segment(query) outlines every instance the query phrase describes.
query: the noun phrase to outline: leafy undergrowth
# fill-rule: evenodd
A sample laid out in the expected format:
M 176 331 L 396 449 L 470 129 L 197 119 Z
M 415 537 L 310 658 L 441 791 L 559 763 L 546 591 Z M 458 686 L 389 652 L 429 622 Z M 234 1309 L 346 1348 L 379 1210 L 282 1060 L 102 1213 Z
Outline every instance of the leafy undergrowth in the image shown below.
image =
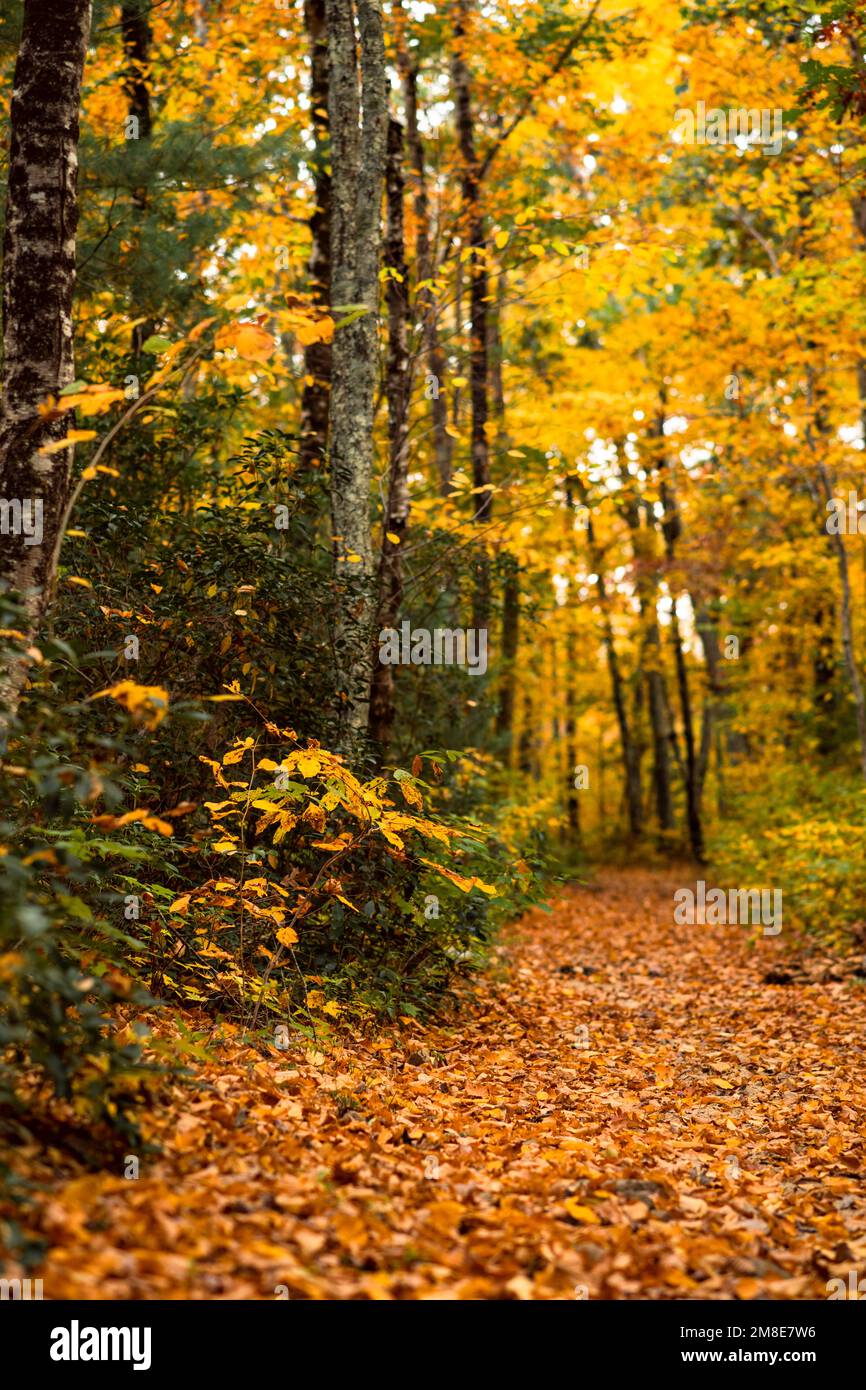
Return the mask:
M 163 1152 L 141 1157 L 139 1177 L 75 1171 L 67 1154 L 25 1151 L 18 1158 L 49 1186 L 31 1214 L 32 1235 L 48 1245 L 41 1274 L 46 1298 L 320 1299 L 827 1298 L 827 1282 L 866 1261 L 866 1202 L 861 1179 L 864 1163 L 866 994 L 851 966 L 825 966 L 815 947 L 794 962 L 784 938 L 749 941 L 746 928 L 675 927 L 673 875 L 621 870 L 524 919 L 455 1023 L 426 1027 L 413 1020 L 372 1038 L 330 1041 L 321 1050 L 256 1052 L 229 1032 L 215 1033 L 194 1086 L 173 1083 L 168 1102 L 146 1127 Z

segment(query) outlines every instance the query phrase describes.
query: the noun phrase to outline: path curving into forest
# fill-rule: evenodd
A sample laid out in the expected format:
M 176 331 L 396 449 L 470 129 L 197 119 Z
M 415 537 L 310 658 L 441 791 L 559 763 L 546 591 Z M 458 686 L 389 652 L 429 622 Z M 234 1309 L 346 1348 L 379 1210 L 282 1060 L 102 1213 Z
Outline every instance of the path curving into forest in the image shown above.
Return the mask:
M 231 1041 L 193 1089 L 173 1089 L 173 1103 L 155 1124 L 164 1153 L 143 1163 L 137 1181 L 102 1174 L 58 1179 L 37 1220 L 51 1248 L 41 1270 L 46 1298 L 715 1298 L 827 1298 L 827 1280 L 866 1266 L 864 1159 L 866 991 L 845 972 L 803 952 L 792 967 L 785 936 L 749 947 L 746 929 L 674 926 L 672 893 L 689 878 L 631 870 L 604 873 L 590 889 L 571 889 L 549 914 L 533 912 L 510 934 L 468 1014 L 455 1026 L 406 1026 L 361 1045 L 266 1059 Z

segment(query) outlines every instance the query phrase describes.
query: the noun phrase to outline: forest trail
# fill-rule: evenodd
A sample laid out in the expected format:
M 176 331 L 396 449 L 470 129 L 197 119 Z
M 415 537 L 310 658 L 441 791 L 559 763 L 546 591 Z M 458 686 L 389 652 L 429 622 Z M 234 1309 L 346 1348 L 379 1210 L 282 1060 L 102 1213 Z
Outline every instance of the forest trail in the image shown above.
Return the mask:
M 550 914 L 531 912 L 500 946 L 492 973 L 475 984 L 476 1001 L 457 1024 L 425 1029 L 410 1023 L 363 1044 L 265 1059 L 232 1040 L 218 1046 L 219 1064 L 205 1065 L 194 1088 L 178 1088 L 156 1123 L 163 1154 L 143 1161 L 137 1181 L 101 1174 L 58 1180 L 38 1219 L 51 1248 L 41 1269 L 47 1298 L 742 1298 L 827 1298 L 827 1280 L 866 1264 L 864 1161 L 866 990 L 813 969 L 795 968 L 792 984 L 762 981 L 785 953 L 784 936 L 749 947 L 744 927 L 675 927 L 672 892 L 689 877 L 626 869 L 604 873 L 590 889 L 569 890 Z

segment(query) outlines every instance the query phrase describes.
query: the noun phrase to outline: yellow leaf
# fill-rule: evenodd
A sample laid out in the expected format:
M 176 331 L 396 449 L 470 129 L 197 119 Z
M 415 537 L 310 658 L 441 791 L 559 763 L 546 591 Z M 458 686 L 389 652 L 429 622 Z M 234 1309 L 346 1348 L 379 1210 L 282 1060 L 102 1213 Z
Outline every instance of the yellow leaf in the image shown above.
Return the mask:
M 215 336 L 215 345 L 217 349 L 234 348 L 240 358 L 248 360 L 266 363 L 274 353 L 275 341 L 272 335 L 255 323 L 241 322 L 234 322 L 221 328 Z
M 172 903 L 168 910 L 173 913 L 185 913 L 189 907 L 190 899 L 190 895 L 186 895 L 179 898 Z
M 403 779 L 399 784 L 405 801 L 418 809 L 422 809 L 423 804 L 421 795 L 417 788 L 414 784 Z
M 320 833 L 325 830 L 326 820 L 325 813 L 321 807 L 314 803 L 310 803 L 305 809 L 303 813 L 303 820 L 307 823 L 312 825 L 316 831 Z
M 509 233 L 506 231 L 499 231 L 495 237 L 495 247 L 500 250 L 506 246 L 509 240 Z
M 86 430 L 72 430 L 62 439 L 51 443 L 43 447 L 40 451 L 43 455 L 51 455 L 77 443 L 91 440 L 96 438 L 96 431 Z M 86 475 L 95 476 L 90 470 L 86 470 Z
M 252 738 L 247 738 L 240 744 L 229 750 L 224 756 L 222 762 L 224 766 L 228 766 L 238 764 L 243 758 L 248 750 L 253 746 L 253 742 Z
M 223 777 L 220 763 L 199 755 L 199 761 L 210 767 L 218 784 L 225 788 L 229 786 Z
M 191 329 L 187 336 L 189 341 L 193 342 L 198 340 L 208 326 L 215 321 L 215 316 L 210 316 L 202 320 Z
M 93 700 L 104 697 L 111 697 L 124 706 L 134 717 L 143 721 L 148 728 L 155 728 L 166 715 L 169 703 L 169 692 L 161 687 L 142 686 L 128 679 L 89 697 Z
M 58 403 L 58 409 L 65 411 L 76 410 L 83 418 L 104 413 L 115 403 L 125 399 L 124 389 L 114 388 L 107 384 L 95 384 L 82 387 L 80 392 L 62 396 Z
M 590 1208 L 579 1203 L 575 1197 L 565 1199 L 564 1204 L 567 1213 L 575 1220 L 583 1224 L 600 1224 L 598 1215 Z
M 458 874 L 454 871 L 432 861 L 420 857 L 420 862 L 433 869 L 449 881 L 453 883 L 465 892 L 469 892 L 474 886 L 490 896 L 497 896 L 497 891 L 494 886 L 485 883 L 477 877 L 465 877 Z
M 297 943 L 298 937 L 295 931 L 290 927 L 282 927 L 276 933 L 276 938 L 279 943 L 287 948 Z

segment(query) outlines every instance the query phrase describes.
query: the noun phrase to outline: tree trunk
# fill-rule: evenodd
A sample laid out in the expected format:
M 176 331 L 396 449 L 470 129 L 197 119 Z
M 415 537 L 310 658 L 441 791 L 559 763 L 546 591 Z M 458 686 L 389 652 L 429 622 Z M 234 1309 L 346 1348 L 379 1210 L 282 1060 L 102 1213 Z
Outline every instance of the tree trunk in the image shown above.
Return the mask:
M 337 321 L 345 314 L 345 306 L 361 306 L 361 311 L 336 330 L 333 341 L 330 437 L 331 503 L 337 577 L 342 583 L 341 608 L 336 625 L 335 643 L 341 704 L 338 744 L 347 751 L 356 749 L 368 726 L 375 608 L 375 572 L 370 514 L 370 488 L 373 458 L 374 393 L 378 366 L 377 337 L 378 277 L 381 240 L 381 202 L 386 159 L 387 85 L 380 0 L 326 0 L 329 64 L 329 113 L 332 157 L 331 302 Z M 360 85 L 356 51 L 356 13 L 360 55 Z
M 843 655 L 854 705 L 859 746 L 861 775 L 866 779 L 866 702 L 855 651 L 852 615 L 852 597 L 847 553 L 843 535 L 837 531 L 829 534 L 829 542 L 835 556 L 841 591 L 840 622 Z M 825 505 L 833 495 L 833 486 L 824 462 L 818 459 L 817 466 L 821 498 Z M 825 509 L 823 516 L 829 515 Z
M 696 616 L 696 629 L 701 639 L 707 673 L 709 693 L 704 703 L 700 750 L 698 762 L 698 779 L 699 795 L 703 794 L 714 737 L 717 747 L 721 748 L 721 725 L 727 714 L 724 702 L 725 690 L 717 627 L 705 602 L 692 598 Z
M 434 449 L 440 491 L 443 496 L 449 495 L 453 450 L 452 441 L 447 432 L 446 356 L 439 342 L 436 297 L 430 284 L 436 273 L 430 235 L 430 222 L 424 151 L 418 125 L 417 87 L 418 67 L 411 60 L 403 44 L 397 56 L 402 77 L 406 119 L 407 146 L 415 184 L 414 211 L 416 230 L 415 252 L 417 277 L 422 286 L 417 293 L 416 304 L 422 320 L 422 329 L 429 379 L 425 394 L 430 402 Z
M 661 842 L 667 844 L 666 836 L 675 828 L 675 822 L 669 754 L 669 735 L 662 651 L 657 613 L 657 579 L 654 524 L 641 526 L 641 502 L 630 493 L 634 482 L 621 462 L 619 472 L 623 487 L 623 512 L 631 533 L 635 573 L 635 580 L 642 634 L 639 663 L 645 673 L 653 746 L 653 775 L 657 816 Z
M 566 818 L 568 841 L 573 846 L 581 841 L 581 829 L 579 793 L 575 783 L 577 763 L 577 720 L 576 675 L 576 647 L 574 635 L 572 606 L 570 602 L 565 612 L 566 630 L 565 722 L 566 762 Z
M 828 530 L 826 505 L 834 495 L 833 481 L 822 456 L 816 438 L 821 439 L 828 434 L 824 397 L 816 374 L 810 366 L 808 370 L 808 402 L 813 416 L 805 431 L 806 443 L 815 462 L 817 484 L 810 479 L 807 483 L 813 500 L 821 504 L 821 518 L 836 560 L 841 592 L 840 621 L 843 657 L 854 705 L 859 747 L 861 776 L 866 780 L 866 703 L 856 655 L 853 631 L 852 596 L 848 561 L 844 538 L 838 529 L 832 532 Z M 866 203 L 857 203 L 860 208 L 866 207 Z M 807 346 L 811 349 L 815 345 L 810 342 Z
M 515 706 L 516 668 L 519 640 L 520 602 L 519 569 L 516 558 L 507 553 L 503 560 L 506 568 L 503 590 L 501 641 L 500 688 L 496 722 L 496 733 L 502 744 L 502 762 L 507 769 L 511 763 Z
M 402 126 L 393 119 L 388 125 L 387 196 L 387 234 L 385 248 L 385 266 L 392 272 L 387 281 L 389 340 L 386 388 L 389 429 L 389 483 L 380 554 L 377 630 L 395 626 L 402 599 L 403 585 L 402 552 L 409 516 L 408 464 L 409 458 L 408 410 L 411 391 L 411 378 L 408 347 L 409 282 L 405 253 L 403 206 L 404 191 Z M 370 737 L 377 746 L 380 762 L 389 744 L 395 716 L 393 666 L 374 659 L 370 707 Z
M 611 683 L 613 700 L 620 736 L 625 786 L 625 797 L 631 838 L 636 839 L 641 835 L 643 824 L 643 805 L 639 746 L 632 733 L 632 727 L 627 710 L 625 685 L 616 650 L 604 572 L 604 557 L 596 539 L 585 486 L 580 479 L 575 479 L 582 502 L 587 510 L 587 535 L 592 567 L 598 578 L 599 603 L 602 614 L 602 633 Z
M 148 18 L 151 6 L 150 0 L 123 0 L 121 8 L 121 31 L 125 63 L 124 84 L 129 122 L 134 124 L 131 132 L 125 132 L 127 140 L 134 141 L 137 152 L 141 141 L 150 141 L 152 130 L 152 117 L 148 66 L 152 35 Z M 132 191 L 132 202 L 139 220 L 136 237 L 131 293 L 131 310 L 134 317 L 139 317 L 144 301 L 144 288 L 140 269 L 143 253 L 139 231 L 148 209 L 148 192 L 146 184 L 142 183 Z M 149 316 L 143 323 L 136 323 L 132 330 L 131 346 L 137 365 L 141 357 L 144 344 L 154 331 L 154 322 Z
M 309 220 L 312 243 L 309 262 L 309 285 L 314 304 L 326 308 L 331 302 L 331 226 L 332 182 L 329 167 L 328 76 L 328 42 L 326 24 L 326 0 L 304 0 L 304 17 L 309 42 L 310 74 L 309 96 L 315 148 L 312 159 L 315 205 Z M 319 341 L 305 347 L 305 379 L 302 393 L 298 472 L 305 481 L 324 464 L 327 448 L 332 362 L 331 343 Z
M 689 840 L 695 860 L 700 864 L 705 863 L 705 853 L 701 809 L 701 780 L 699 770 L 687 669 L 676 607 L 677 591 L 671 576 L 676 544 L 683 528 L 673 484 L 667 477 L 667 461 L 662 451 L 659 461 L 660 485 L 660 498 L 662 505 L 662 530 L 665 542 L 672 602 L 671 627 L 686 756 L 686 805 Z M 666 398 L 663 390 L 660 394 L 660 407 L 656 424 L 657 437 L 663 447 Z
M 39 542 L 22 533 L 5 535 L 0 550 L 0 584 L 23 597 L 29 634 L 38 629 L 53 575 L 53 556 L 69 490 L 72 459 L 70 448 L 45 456 L 39 450 L 68 433 L 70 415 L 52 421 L 39 414 L 39 406 L 73 380 L 73 335 L 72 312 L 76 257 L 78 149 L 80 92 L 91 18 L 90 0 L 26 0 L 20 45 L 14 75 L 10 117 L 11 134 L 3 257 L 3 413 L 0 422 L 0 495 L 43 512 Z M 8 717 L 14 714 L 26 669 L 15 660 L 0 670 L 0 699 Z
M 474 492 L 474 521 L 485 526 L 492 517 L 488 433 L 488 338 L 487 315 L 488 281 L 485 227 L 480 198 L 480 173 L 475 144 L 470 79 L 466 60 L 470 0 L 456 0 L 454 30 L 455 49 L 452 64 L 458 139 L 462 163 L 461 184 L 463 227 L 471 252 L 469 261 L 470 283 L 470 331 L 471 454 Z M 485 551 L 479 556 L 476 566 L 473 622 L 477 628 L 486 628 L 490 603 L 490 565 Z

